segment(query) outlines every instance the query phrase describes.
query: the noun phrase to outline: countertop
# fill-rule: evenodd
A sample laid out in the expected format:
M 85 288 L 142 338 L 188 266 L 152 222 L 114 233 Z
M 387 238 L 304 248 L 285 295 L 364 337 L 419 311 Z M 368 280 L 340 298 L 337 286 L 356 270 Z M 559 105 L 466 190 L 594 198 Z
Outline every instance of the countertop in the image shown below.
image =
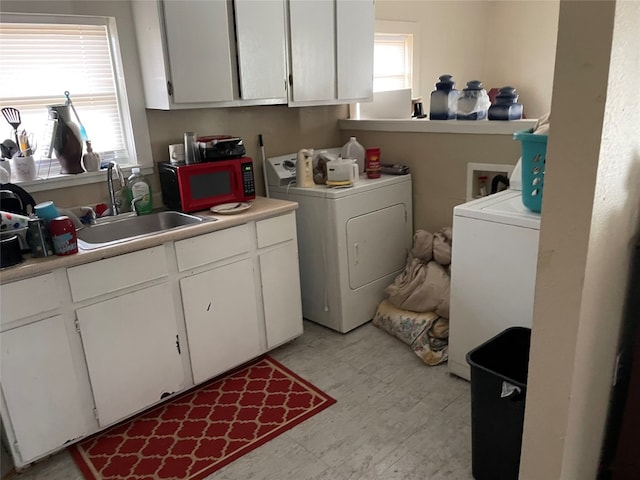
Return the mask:
M 65 256 L 52 256 L 41 258 L 32 258 L 30 254 L 25 254 L 25 260 L 20 264 L 0 270 L 0 283 L 4 284 L 25 278 L 43 274 L 58 268 L 66 268 L 128 253 L 135 251 L 160 245 L 166 242 L 179 240 L 220 230 L 296 210 L 299 205 L 295 202 L 263 197 L 256 197 L 249 209 L 243 212 L 231 215 L 216 215 L 208 210 L 192 213 L 196 215 L 215 219 L 215 221 L 205 221 L 199 224 L 187 226 L 108 246 L 91 250 L 81 250 L 76 254 Z

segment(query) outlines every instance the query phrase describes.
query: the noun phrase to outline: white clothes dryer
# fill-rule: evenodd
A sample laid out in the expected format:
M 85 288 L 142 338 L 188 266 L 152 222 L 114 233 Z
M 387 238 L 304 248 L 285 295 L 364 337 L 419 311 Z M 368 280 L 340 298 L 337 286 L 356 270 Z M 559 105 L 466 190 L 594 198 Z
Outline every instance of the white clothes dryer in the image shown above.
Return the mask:
M 531 327 L 532 320 L 540 222 L 540 214 L 529 210 L 522 204 L 521 191 L 514 188 L 465 203 L 454 208 L 452 234 L 452 249 L 448 363 L 450 372 L 468 380 L 470 376 L 470 368 L 466 361 L 466 353 L 511 326 Z
M 312 188 L 295 187 L 295 154 L 267 158 L 268 191 L 271 197 L 298 202 L 296 214 L 303 314 L 305 318 L 340 332 L 345 333 L 371 320 L 380 302 L 386 297 L 384 290 L 404 268 L 413 237 L 411 175 L 383 175 L 377 179 L 367 179 L 363 174 L 353 186 L 342 188 L 317 185 Z

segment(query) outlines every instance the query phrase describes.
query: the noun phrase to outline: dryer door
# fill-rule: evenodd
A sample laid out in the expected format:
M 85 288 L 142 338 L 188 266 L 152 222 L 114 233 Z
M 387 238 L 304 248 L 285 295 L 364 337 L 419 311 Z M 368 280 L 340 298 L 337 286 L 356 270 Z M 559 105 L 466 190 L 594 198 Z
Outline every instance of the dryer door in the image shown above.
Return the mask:
M 406 241 L 406 212 L 404 204 L 397 204 L 349 219 L 346 226 L 349 267 L 349 287 L 354 290 L 404 268 L 407 256 Z

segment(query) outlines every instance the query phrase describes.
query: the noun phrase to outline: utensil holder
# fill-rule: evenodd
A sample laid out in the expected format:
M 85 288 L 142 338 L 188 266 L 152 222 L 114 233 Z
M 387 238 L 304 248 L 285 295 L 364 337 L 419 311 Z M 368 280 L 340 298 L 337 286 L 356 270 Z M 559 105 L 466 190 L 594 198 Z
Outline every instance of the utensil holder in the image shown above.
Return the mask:
M 37 172 L 35 163 L 34 159 L 32 155 L 28 155 L 26 156 L 16 156 L 12 158 L 14 176 L 17 181 L 31 181 L 37 179 Z

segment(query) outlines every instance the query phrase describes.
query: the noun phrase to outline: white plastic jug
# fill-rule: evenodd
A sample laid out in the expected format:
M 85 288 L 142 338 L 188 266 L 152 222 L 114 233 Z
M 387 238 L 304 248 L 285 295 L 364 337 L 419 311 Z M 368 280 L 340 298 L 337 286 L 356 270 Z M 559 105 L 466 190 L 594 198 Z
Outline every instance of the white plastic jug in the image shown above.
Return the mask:
M 365 150 L 363 146 L 357 142 L 356 137 L 350 137 L 349 141 L 342 147 L 341 154 L 342 158 L 351 158 L 356 159 L 360 173 L 365 172 Z

